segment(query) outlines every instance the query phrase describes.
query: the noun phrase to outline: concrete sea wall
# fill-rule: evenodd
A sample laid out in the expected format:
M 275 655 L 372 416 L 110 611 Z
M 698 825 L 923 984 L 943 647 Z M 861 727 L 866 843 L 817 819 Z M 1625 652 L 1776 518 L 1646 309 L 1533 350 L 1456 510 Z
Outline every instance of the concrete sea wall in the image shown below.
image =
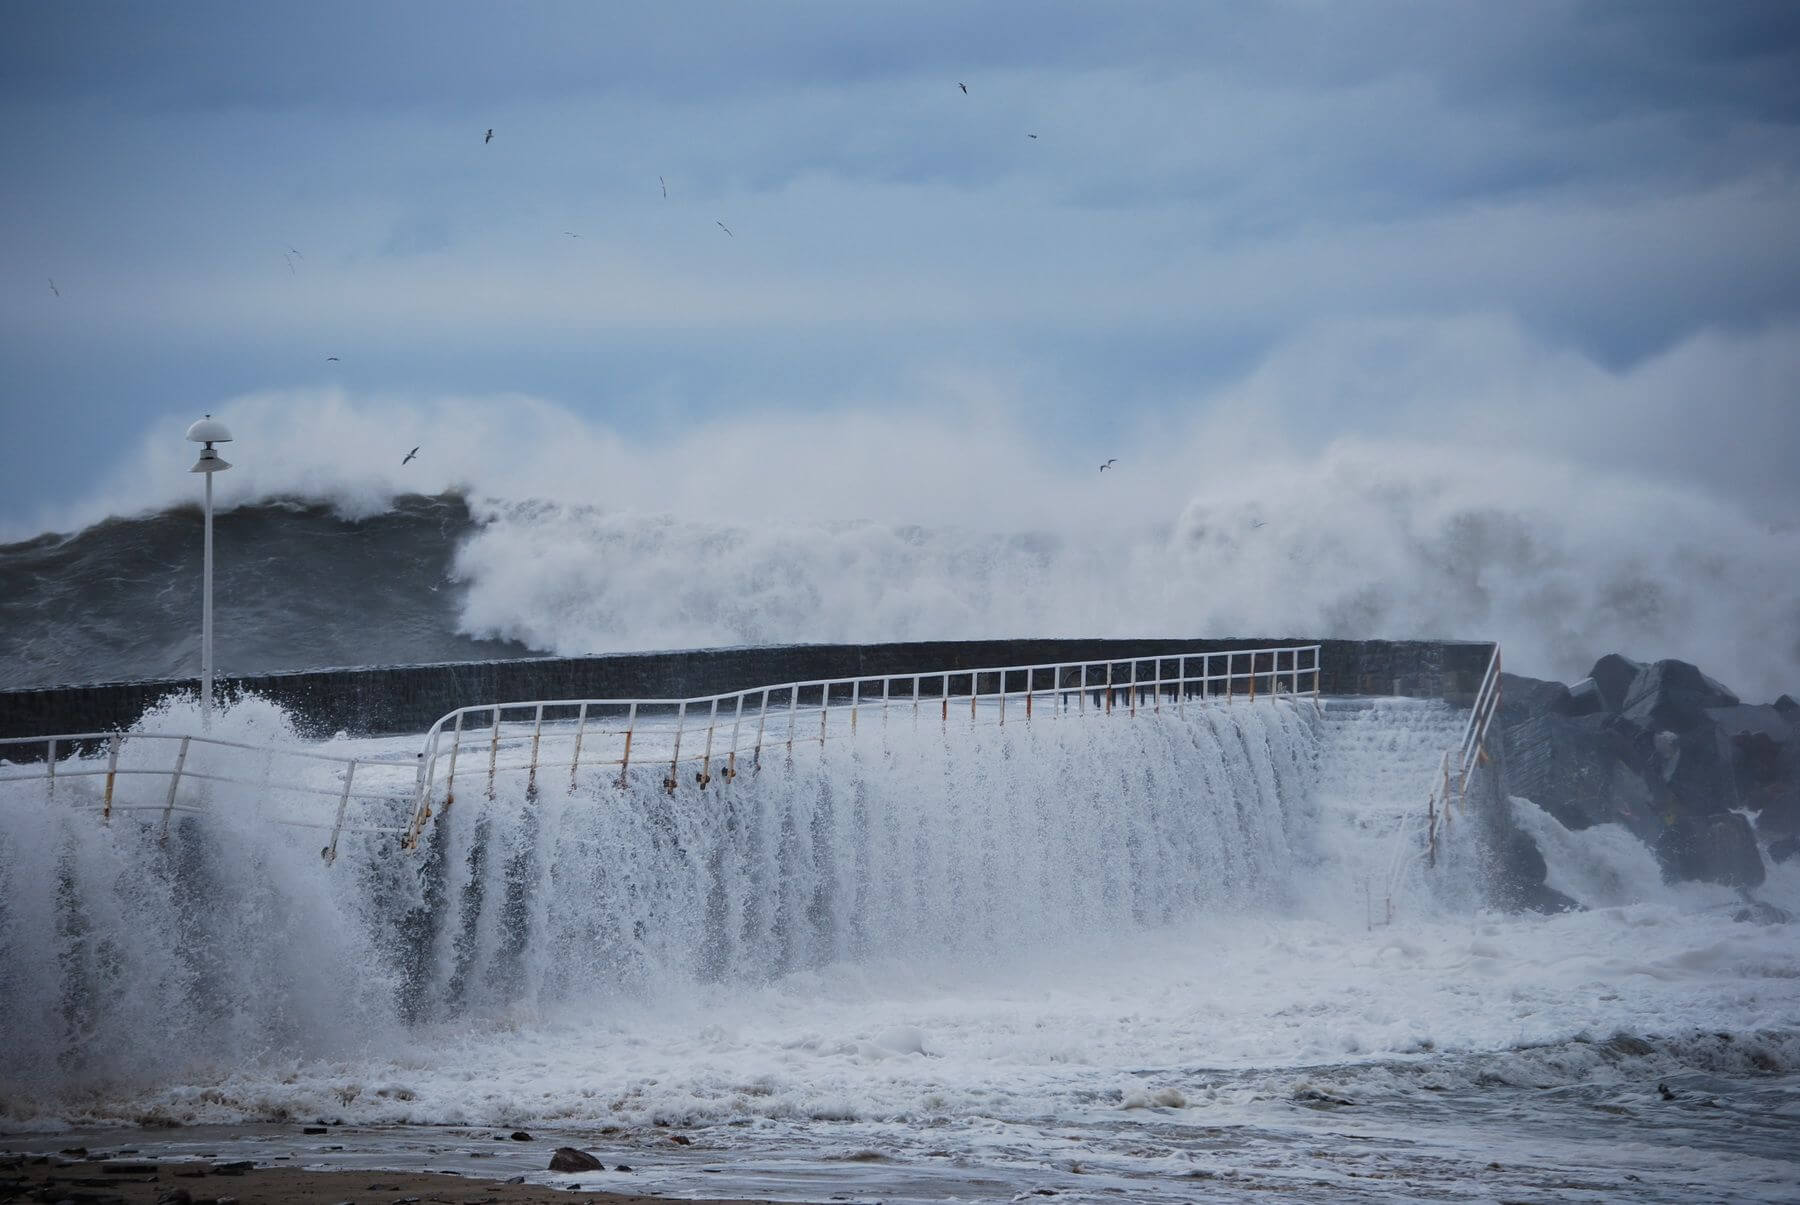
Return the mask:
M 832 645 L 785 645 L 355 668 L 225 677 L 216 680 L 222 697 L 251 692 L 280 703 L 317 734 L 389 735 L 423 732 L 439 717 L 461 705 L 542 699 L 694 697 L 785 682 L 1081 661 L 1114 661 L 1117 680 L 1128 678 L 1134 660 L 1141 678 L 1153 677 L 1152 658 L 1320 643 L 1320 689 L 1325 693 L 1440 697 L 1466 705 L 1478 687 L 1494 646 L 1486 642 L 1448 641 L 1313 640 L 1308 638 L 1149 639 L 1028 639 Z M 172 679 L 0 691 L 0 737 L 108 731 L 131 726 L 146 710 L 170 695 L 197 691 L 197 679 Z M 967 693 L 967 677 L 951 684 L 951 693 Z M 1272 666 L 1266 656 L 1255 667 L 1265 675 Z

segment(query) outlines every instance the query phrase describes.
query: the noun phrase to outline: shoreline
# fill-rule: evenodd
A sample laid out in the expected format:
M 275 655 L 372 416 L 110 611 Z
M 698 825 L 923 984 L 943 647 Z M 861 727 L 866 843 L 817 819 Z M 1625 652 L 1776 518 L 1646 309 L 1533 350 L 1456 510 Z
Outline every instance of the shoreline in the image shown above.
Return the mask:
M 447 1171 L 324 1170 L 250 1165 L 249 1161 L 193 1162 L 123 1159 L 92 1160 L 49 1155 L 8 1153 L 0 1156 L 0 1201 L 73 1201 L 87 1205 L 199 1205 L 203 1203 L 289 1205 L 424 1205 L 566 1205 L 574 1197 L 607 1205 L 656 1205 L 673 1200 L 705 1201 L 710 1205 L 770 1205 L 766 1198 L 717 1197 L 701 1198 L 658 1196 L 598 1182 L 601 1176 L 612 1182 L 625 1172 L 596 1170 L 588 1180 L 573 1175 L 567 1184 L 552 1185 L 499 1180 Z

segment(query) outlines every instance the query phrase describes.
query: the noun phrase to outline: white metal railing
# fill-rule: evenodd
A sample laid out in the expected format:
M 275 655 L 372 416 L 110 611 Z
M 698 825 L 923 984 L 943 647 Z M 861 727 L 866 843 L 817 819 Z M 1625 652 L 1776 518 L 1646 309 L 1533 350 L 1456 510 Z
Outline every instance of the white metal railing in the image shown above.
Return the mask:
M 1454 751 L 1446 750 L 1441 760 L 1438 776 L 1428 797 L 1427 818 L 1427 864 L 1435 868 L 1440 829 L 1448 825 L 1453 805 L 1458 815 L 1464 810 L 1471 780 L 1477 767 L 1488 762 L 1487 735 L 1500 703 L 1501 650 L 1497 642 L 1476 695 L 1459 745 Z
M 451 711 L 431 726 L 419 756 L 413 813 L 405 844 L 415 846 L 433 812 L 442 762 L 442 807 L 454 803 L 458 771 L 471 757 L 491 799 L 501 772 L 525 773 L 528 797 L 536 797 L 541 774 L 567 772 L 568 790 L 574 790 L 581 769 L 617 769 L 617 785 L 626 787 L 632 764 L 663 766 L 662 787 L 673 794 L 690 767 L 698 789 L 737 777 L 740 759 L 759 767 L 764 749 L 856 735 L 863 714 L 877 711 L 884 725 L 899 707 L 915 720 L 934 709 L 941 725 L 966 708 L 969 723 L 1006 724 L 1009 711 L 1028 722 L 1047 708 L 1050 717 L 1184 708 L 1189 701 L 1254 701 L 1258 694 L 1319 697 L 1321 645 L 1313 645 L 809 680 L 684 699 L 569 699 L 477 704 Z
M 1429 790 L 1425 815 L 1425 857 L 1428 867 L 1436 867 L 1439 845 L 1454 813 L 1462 814 L 1475 770 L 1488 762 L 1487 741 L 1489 730 L 1500 703 L 1502 663 L 1500 645 L 1496 643 L 1477 692 L 1457 748 L 1443 751 Z M 1393 857 L 1390 862 L 1385 893 L 1386 920 L 1392 920 L 1392 898 L 1408 860 L 1407 834 L 1414 822 L 1404 817 L 1395 833 Z
M 379 825 L 360 823 L 361 813 L 370 809 L 403 821 L 412 803 L 417 774 L 411 757 L 403 761 L 347 757 L 310 750 L 172 733 L 103 732 L 0 739 L 0 759 L 8 750 L 42 747 L 44 759 L 25 761 L 0 760 L 0 784 L 41 780 L 47 804 L 97 811 L 104 824 L 116 813 L 161 812 L 165 838 L 175 814 L 204 812 L 210 784 L 235 784 L 257 788 L 248 805 L 259 818 L 284 825 L 330 832 L 321 854 L 327 862 L 335 861 L 340 835 L 346 832 L 406 834 L 405 824 Z M 248 777 L 238 771 L 260 760 L 260 772 Z

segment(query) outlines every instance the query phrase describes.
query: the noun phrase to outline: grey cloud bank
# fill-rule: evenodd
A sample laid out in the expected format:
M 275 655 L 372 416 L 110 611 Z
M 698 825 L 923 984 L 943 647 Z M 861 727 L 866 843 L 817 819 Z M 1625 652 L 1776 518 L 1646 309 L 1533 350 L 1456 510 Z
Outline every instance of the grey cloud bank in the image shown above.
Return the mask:
M 0 55 L 0 135 L 10 167 L 0 206 L 0 371 L 11 438 L 0 452 L 0 516 L 15 528 L 97 492 L 54 448 L 74 439 L 102 477 L 146 436 L 245 393 L 330 390 L 371 398 L 536 394 L 623 438 L 654 442 L 694 424 L 854 410 L 881 417 L 1029 397 L 1018 423 L 1052 463 L 1198 421 L 1260 426 L 1268 446 L 1305 450 L 1345 436 L 1482 437 L 1567 458 L 1625 462 L 1724 494 L 1757 516 L 1780 517 L 1800 501 L 1791 387 L 1800 305 L 1800 14 L 1786 4 L 956 5 L 308 6 L 21 5 Z

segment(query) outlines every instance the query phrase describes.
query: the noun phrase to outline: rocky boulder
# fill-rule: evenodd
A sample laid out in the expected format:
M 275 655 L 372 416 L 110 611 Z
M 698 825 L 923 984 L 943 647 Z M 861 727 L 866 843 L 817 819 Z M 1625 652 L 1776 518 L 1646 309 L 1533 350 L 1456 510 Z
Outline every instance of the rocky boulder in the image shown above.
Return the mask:
M 1495 902 L 1509 910 L 1528 910 L 1551 914 L 1580 909 L 1581 904 L 1546 884 L 1547 864 L 1534 842 L 1520 830 L 1510 829 L 1499 849 L 1493 891 Z
M 1765 872 L 1754 838 L 1800 833 L 1800 705 L 1787 695 L 1771 706 L 1744 706 L 1731 691 L 1686 661 L 1662 660 L 1647 665 L 1613 653 L 1597 661 L 1589 678 L 1564 691 L 1554 683 L 1508 675 L 1498 724 L 1507 792 L 1530 799 L 1572 830 L 1610 822 L 1622 824 L 1655 850 L 1667 876 L 1745 886 L 1761 883 Z M 1532 869 L 1502 850 L 1511 883 L 1524 883 Z M 1755 815 L 1755 829 L 1733 810 L 1742 808 Z
M 1738 705 L 1739 699 L 1722 685 L 1702 674 L 1696 666 L 1679 660 L 1668 659 L 1655 662 L 1641 671 L 1633 681 L 1625 698 L 1621 713 L 1647 730 L 1683 732 L 1706 722 L 1706 709 Z
M 1567 714 L 1575 717 L 1604 713 L 1607 709 L 1598 685 L 1592 677 L 1585 678 L 1569 687 L 1569 699 Z
M 1758 814 L 1757 829 L 1765 835 L 1800 832 L 1800 729 L 1790 723 L 1778 706 L 1741 706 L 1710 709 L 1708 714 L 1729 743 L 1739 805 Z
M 1743 888 L 1759 887 L 1765 880 L 1766 872 L 1749 823 L 1742 814 L 1733 812 L 1703 817 L 1682 817 L 1665 831 L 1654 847 L 1667 879 L 1708 882 Z
M 1503 731 L 1507 791 L 1531 800 L 1573 831 L 1601 823 L 1619 822 L 1645 840 L 1653 840 L 1662 829 L 1652 791 L 1641 771 L 1648 759 L 1640 750 L 1642 734 L 1607 714 L 1574 718 L 1547 713 L 1527 719 Z
M 555 1150 L 550 1161 L 548 1171 L 564 1173 L 604 1170 L 604 1164 L 594 1156 L 576 1148 L 560 1147 Z
M 1590 672 L 1588 680 L 1593 682 L 1603 710 L 1616 713 L 1622 710 L 1632 685 L 1646 666 L 1614 652 L 1600 658 Z
M 1561 683 L 1502 673 L 1500 679 L 1500 707 L 1495 720 L 1503 726 L 1511 725 L 1532 716 L 1547 714 L 1567 714 L 1570 708 L 1570 688 Z

